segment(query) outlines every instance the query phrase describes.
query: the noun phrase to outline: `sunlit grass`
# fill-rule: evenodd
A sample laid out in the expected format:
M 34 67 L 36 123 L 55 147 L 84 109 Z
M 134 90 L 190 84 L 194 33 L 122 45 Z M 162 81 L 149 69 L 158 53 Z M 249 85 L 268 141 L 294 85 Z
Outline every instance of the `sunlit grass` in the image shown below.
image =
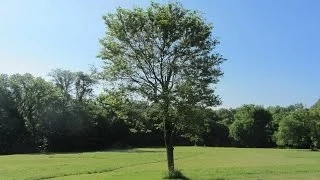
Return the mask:
M 0 156 L 0 180 L 4 179 L 8 180 L 15 179 L 28 179 L 32 180 L 41 179 L 123 179 L 161 179 L 166 175 L 165 149 L 159 149 L 143 148 L 125 151 L 114 151 L 87 153 L 69 154 L 29 155 L 20 155 Z M 202 147 L 177 147 L 175 150 L 176 168 L 182 171 L 185 176 L 193 180 L 204 179 L 271 179 L 320 179 L 320 152 L 314 152 L 306 150 L 266 149 L 215 148 Z

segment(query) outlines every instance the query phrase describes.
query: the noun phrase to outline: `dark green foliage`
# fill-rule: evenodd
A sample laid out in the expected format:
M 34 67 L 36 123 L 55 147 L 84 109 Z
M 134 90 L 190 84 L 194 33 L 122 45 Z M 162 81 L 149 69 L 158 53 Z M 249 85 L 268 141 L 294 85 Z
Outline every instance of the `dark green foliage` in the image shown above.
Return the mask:
M 104 93 L 97 97 L 90 96 L 93 81 L 88 82 L 88 86 L 81 89 L 86 91 L 83 96 L 78 96 L 76 92 L 76 79 L 71 83 L 68 91 L 63 91 L 60 86 L 29 74 L 20 75 L 16 74 L 11 76 L 5 75 L 0 75 L 0 154 L 39 152 L 54 152 L 89 151 L 116 148 L 163 146 L 163 137 L 162 126 L 159 111 L 159 106 L 141 100 L 129 101 L 124 98 L 117 92 Z M 186 126 L 177 131 L 172 141 L 177 145 L 231 146 L 248 147 L 274 147 L 276 143 L 281 147 L 310 148 L 315 150 L 319 148 L 320 136 L 320 100 L 307 110 L 300 105 L 293 105 L 286 107 L 275 106 L 265 109 L 261 106 L 247 105 L 234 109 L 225 109 L 213 110 L 209 108 L 184 106 L 184 110 L 170 111 L 170 117 L 183 122 L 193 124 L 193 126 Z M 78 73 L 69 72 L 73 75 Z
M 319 123 L 320 120 L 316 112 L 317 111 L 315 107 L 312 107 L 311 110 L 305 109 L 298 109 L 289 113 L 284 119 L 280 122 L 278 131 L 276 135 L 277 139 L 277 144 L 280 146 L 287 146 L 297 148 L 311 148 L 311 149 L 319 147 L 320 138 L 319 133 L 320 128 Z
M 271 127 L 272 119 L 272 115 L 262 107 L 253 105 L 244 105 L 236 110 L 235 116 L 235 120 L 230 126 L 230 135 L 240 146 L 247 147 L 269 147 L 272 143 L 272 133 L 269 131 Z
M 208 122 L 207 128 L 205 132 L 202 136 L 204 141 L 204 145 L 209 146 L 218 146 L 223 147 L 230 146 L 231 140 L 230 142 L 229 133 L 229 128 L 223 124 L 220 123 L 215 121 L 212 121 Z
M 88 99 L 94 80 L 87 83 L 82 82 L 79 84 L 76 79 L 63 84 L 68 84 L 68 87 L 60 86 L 57 82 L 55 85 L 40 78 L 33 77 L 29 74 L 21 75 L 17 74 L 11 76 L 1 75 L 0 84 L 0 153 L 9 153 L 43 151 L 70 151 L 93 150 L 102 149 L 110 147 L 115 143 L 124 139 L 129 135 L 129 128 L 120 121 L 116 121 L 113 112 L 103 107 L 93 99 Z M 87 91 L 80 96 L 73 94 L 73 90 L 78 93 L 77 86 L 80 86 L 81 91 Z M 56 74 L 56 78 L 61 80 L 61 82 L 65 82 L 64 77 L 59 77 L 66 75 Z M 81 76 L 90 76 L 83 73 L 76 73 L 68 72 L 71 74 L 81 74 Z M 68 71 L 59 70 L 63 73 Z
M 314 148 L 320 148 L 320 100 L 319 100 L 311 107 L 310 111 L 311 111 L 312 120 L 311 139 L 313 143 L 312 146 Z
M 25 132 L 25 129 L 24 122 L 18 112 L 18 110 L 14 101 L 8 88 L 9 80 L 7 75 L 0 75 L 0 154 L 4 153 L 17 152 L 15 149 L 18 145 L 23 143 L 23 136 Z
M 234 122 L 235 118 L 234 120 L 234 115 L 236 112 L 236 110 L 234 109 L 225 109 L 224 108 L 217 110 L 216 113 L 217 120 L 226 126 L 229 126 Z

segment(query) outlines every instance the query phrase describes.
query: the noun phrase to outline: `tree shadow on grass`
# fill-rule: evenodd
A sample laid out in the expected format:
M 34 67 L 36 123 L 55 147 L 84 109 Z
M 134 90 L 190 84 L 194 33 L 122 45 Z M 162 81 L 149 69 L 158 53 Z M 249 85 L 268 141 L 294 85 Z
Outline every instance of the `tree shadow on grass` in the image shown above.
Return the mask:
M 168 173 L 166 175 L 163 179 L 179 180 L 191 180 L 191 179 L 187 177 L 179 170 L 175 170 L 174 172 Z
M 164 150 L 159 149 L 151 150 L 146 150 L 130 148 L 126 148 L 128 149 L 111 149 L 99 151 L 91 151 L 67 152 L 51 152 L 39 153 L 27 154 L 30 155 L 49 155 L 50 157 L 56 155 L 69 155 L 67 154 L 73 155 L 77 154 L 92 153 L 109 152 L 126 153 L 163 153 L 166 151 Z M 13 155 L 15 155 L 14 153 Z
M 133 149 L 114 149 L 112 150 L 108 150 L 105 152 L 118 152 L 122 153 L 120 152 L 127 153 L 155 153 L 166 152 L 163 150 L 159 150 L 161 149 L 157 150 L 149 150 Z

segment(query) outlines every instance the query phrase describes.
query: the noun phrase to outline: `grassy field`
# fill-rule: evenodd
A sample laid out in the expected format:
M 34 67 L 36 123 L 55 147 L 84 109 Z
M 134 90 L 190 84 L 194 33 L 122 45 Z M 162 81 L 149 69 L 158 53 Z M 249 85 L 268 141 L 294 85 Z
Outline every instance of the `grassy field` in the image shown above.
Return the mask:
M 116 151 L 85 153 L 63 154 L 35 155 L 18 155 L 0 156 L 0 179 L 10 180 L 13 179 L 23 179 L 36 180 L 45 179 L 64 180 L 81 179 L 85 180 L 90 179 L 119 179 L 123 180 L 142 179 L 162 179 L 165 175 L 166 166 L 164 149 L 141 148 L 125 151 Z M 176 167 L 179 169 L 188 177 L 193 180 L 206 179 L 218 180 L 227 179 L 315 179 L 320 179 L 320 152 L 313 152 L 305 150 L 265 149 L 246 149 L 228 148 L 178 147 L 175 149 Z

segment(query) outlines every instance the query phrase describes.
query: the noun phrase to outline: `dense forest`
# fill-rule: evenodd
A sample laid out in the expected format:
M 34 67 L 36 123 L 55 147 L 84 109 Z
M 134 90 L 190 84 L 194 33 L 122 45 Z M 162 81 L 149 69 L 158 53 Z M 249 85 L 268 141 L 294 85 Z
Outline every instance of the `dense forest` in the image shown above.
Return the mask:
M 160 130 L 157 107 L 137 98 L 133 100 L 123 99 L 120 93 L 105 91 L 99 95 L 93 91 L 101 81 L 95 73 L 74 72 L 57 69 L 48 74 L 50 78 L 35 77 L 29 74 L 0 75 L 0 154 L 47 152 L 97 151 L 112 148 L 149 147 L 158 147 L 163 146 L 163 136 Z M 187 113 L 184 117 L 196 122 L 194 126 L 184 131 L 177 131 L 174 135 L 174 144 L 179 145 L 259 147 L 319 148 L 320 134 L 320 100 L 308 109 L 301 104 L 296 104 L 285 107 L 278 106 L 266 107 L 250 104 L 235 108 L 226 109 L 194 108 Z

